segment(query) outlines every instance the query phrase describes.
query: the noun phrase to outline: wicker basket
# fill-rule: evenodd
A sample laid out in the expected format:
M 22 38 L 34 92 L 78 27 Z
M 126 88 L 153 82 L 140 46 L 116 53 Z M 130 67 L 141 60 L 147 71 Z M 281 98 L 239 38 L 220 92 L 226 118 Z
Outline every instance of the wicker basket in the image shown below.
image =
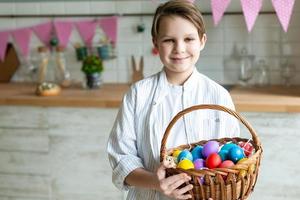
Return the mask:
M 194 186 L 192 190 L 188 192 L 192 195 L 192 200 L 204 200 L 211 198 L 214 200 L 226 200 L 247 199 L 253 190 L 257 180 L 262 154 L 262 148 L 261 143 L 255 131 L 248 122 L 235 111 L 219 105 L 214 105 L 204 104 L 190 107 L 180 112 L 172 119 L 165 132 L 161 143 L 160 160 L 162 162 L 166 155 L 171 155 L 174 150 L 177 149 L 181 150 L 195 147 L 197 145 L 204 145 L 208 140 L 204 140 L 196 143 L 178 146 L 167 151 L 166 144 L 170 131 L 177 120 L 186 114 L 196 110 L 207 109 L 217 110 L 226 112 L 232 115 L 245 125 L 251 134 L 253 139 L 249 141 L 255 149 L 255 153 L 249 157 L 246 161 L 229 168 L 225 168 L 203 169 L 199 170 L 193 169 L 186 170 L 178 168 L 175 169 L 171 168 L 167 168 L 167 176 L 178 174 L 184 172 L 193 178 L 184 185 L 191 184 Z M 222 144 L 229 142 L 237 143 L 242 141 L 246 143 L 250 139 L 235 137 L 237 138 L 230 138 L 212 139 Z M 239 171 L 246 170 L 243 176 Z

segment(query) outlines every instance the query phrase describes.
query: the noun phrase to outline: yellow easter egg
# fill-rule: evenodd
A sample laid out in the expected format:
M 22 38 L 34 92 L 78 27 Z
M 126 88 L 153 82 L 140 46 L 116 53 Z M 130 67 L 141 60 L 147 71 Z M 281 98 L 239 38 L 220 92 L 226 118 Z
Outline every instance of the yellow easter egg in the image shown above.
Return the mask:
M 247 175 L 247 171 L 245 170 L 240 170 L 239 174 L 240 175 L 238 176 L 243 178 Z
M 184 159 L 180 161 L 177 166 L 179 168 L 187 170 L 188 169 L 193 169 L 194 167 L 194 165 L 192 161 L 187 159 Z
M 173 151 L 172 156 L 176 158 L 178 157 L 178 156 L 181 152 L 182 151 L 177 149 Z
M 238 163 L 239 164 L 240 164 L 246 161 L 247 160 L 249 159 L 247 158 L 243 158 L 239 160 Z

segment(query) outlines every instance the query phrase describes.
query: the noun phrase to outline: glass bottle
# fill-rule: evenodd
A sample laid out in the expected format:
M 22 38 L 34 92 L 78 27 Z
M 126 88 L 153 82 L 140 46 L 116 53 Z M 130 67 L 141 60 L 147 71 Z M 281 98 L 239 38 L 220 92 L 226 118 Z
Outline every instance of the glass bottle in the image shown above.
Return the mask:
M 50 74 L 48 70 L 49 58 L 49 53 L 48 48 L 44 46 L 40 46 L 39 48 L 38 46 L 39 60 L 38 75 L 37 82 L 40 83 L 52 81 L 51 72 Z
M 57 46 L 56 49 L 55 60 L 56 58 L 55 76 L 55 82 L 59 84 L 64 87 L 69 87 L 71 84 L 70 76 L 70 72 L 67 70 L 66 65 L 66 60 L 64 52 L 64 48 L 61 46 Z

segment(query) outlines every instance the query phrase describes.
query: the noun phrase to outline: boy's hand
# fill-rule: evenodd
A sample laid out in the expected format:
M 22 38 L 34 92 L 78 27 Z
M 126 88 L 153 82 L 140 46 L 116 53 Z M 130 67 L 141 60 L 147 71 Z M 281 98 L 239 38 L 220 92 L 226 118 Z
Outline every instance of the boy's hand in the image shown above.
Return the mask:
M 165 195 L 171 198 L 183 200 L 192 198 L 193 197 L 189 194 L 185 194 L 194 187 L 192 186 L 194 185 L 190 184 L 180 189 L 178 187 L 182 185 L 182 184 L 191 180 L 191 177 L 184 173 L 179 174 L 171 176 L 166 178 L 166 166 L 162 163 L 158 169 L 156 173 L 158 180 L 158 190 Z

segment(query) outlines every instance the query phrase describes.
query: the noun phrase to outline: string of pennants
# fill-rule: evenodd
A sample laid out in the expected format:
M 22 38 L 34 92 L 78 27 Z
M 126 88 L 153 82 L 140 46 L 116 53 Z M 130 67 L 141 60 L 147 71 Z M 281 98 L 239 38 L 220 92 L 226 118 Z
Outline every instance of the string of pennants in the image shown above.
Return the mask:
M 58 39 L 61 46 L 66 47 L 69 41 L 71 33 L 73 28 L 76 27 L 85 44 L 90 47 L 94 36 L 96 27 L 100 26 L 112 43 L 116 43 L 117 31 L 117 23 L 118 17 L 115 16 L 111 17 L 81 21 L 62 21 L 56 20 L 29 27 L 12 30 L 0 31 L 0 61 L 4 59 L 7 45 L 10 36 L 12 36 L 22 55 L 22 56 L 27 57 L 29 53 L 29 46 L 32 32 L 34 32 L 39 39 L 46 45 L 48 45 L 54 33 Z M 273 6 L 283 30 L 287 32 L 295 1 L 296 0 L 271 0 Z M 251 32 L 257 17 L 262 7 L 262 0 L 240 0 L 248 32 Z M 222 19 L 225 12 L 232 0 L 211 0 L 212 18 L 216 27 Z M 161 1 L 159 0 L 150 0 L 156 3 Z M 197 0 L 186 0 L 193 3 Z
M 285 32 L 287 32 L 294 5 L 295 1 L 296 0 L 270 0 L 272 3 L 274 9 L 282 27 Z M 263 0 L 240 0 L 240 1 L 244 16 L 248 32 L 252 32 L 251 31 L 255 23 L 257 17 L 262 7 L 262 4 Z M 216 27 L 223 17 L 223 16 L 226 11 L 226 10 L 231 2 L 231 0 L 211 0 L 211 5 L 212 15 L 214 23 Z M 152 2 L 156 3 L 160 2 L 160 0 L 152 0 Z M 197 0 L 186 0 L 193 3 Z
M 115 44 L 117 37 L 117 23 L 118 17 L 115 16 L 98 19 L 94 19 L 75 21 L 70 20 L 66 21 L 55 20 L 47 22 L 24 28 L 21 28 L 13 30 L 0 31 L 0 61 L 3 61 L 5 56 L 7 44 L 11 35 L 15 43 L 18 47 L 22 56 L 27 57 L 30 51 L 29 45 L 31 40 L 31 34 L 34 33 L 44 45 L 49 46 L 50 44 L 50 40 L 55 36 L 58 40 L 60 46 L 66 47 L 69 41 L 73 28 L 76 28 L 83 41 L 87 46 L 91 46 L 92 42 L 97 26 L 101 27 L 101 28 L 110 41 L 111 43 Z

